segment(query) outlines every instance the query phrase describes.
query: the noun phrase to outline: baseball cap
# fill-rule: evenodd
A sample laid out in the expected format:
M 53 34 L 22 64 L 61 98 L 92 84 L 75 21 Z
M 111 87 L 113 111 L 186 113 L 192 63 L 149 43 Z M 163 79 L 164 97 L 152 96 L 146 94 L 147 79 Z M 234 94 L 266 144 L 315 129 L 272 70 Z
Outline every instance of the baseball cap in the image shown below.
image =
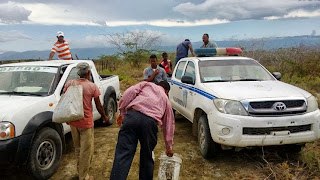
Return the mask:
M 57 37 L 64 36 L 64 33 L 62 31 L 58 31 L 57 33 Z
M 82 63 L 79 63 L 76 67 L 78 70 L 77 74 L 80 76 L 86 76 L 84 75 L 88 74 L 89 70 L 91 70 L 90 66 L 89 64 L 85 62 L 80 62 Z

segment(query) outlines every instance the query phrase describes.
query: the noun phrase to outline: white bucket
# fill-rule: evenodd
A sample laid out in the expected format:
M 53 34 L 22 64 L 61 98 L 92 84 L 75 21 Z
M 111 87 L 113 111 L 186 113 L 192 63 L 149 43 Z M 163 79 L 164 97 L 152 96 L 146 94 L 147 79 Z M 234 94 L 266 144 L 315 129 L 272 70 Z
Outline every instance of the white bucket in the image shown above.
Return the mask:
M 171 157 L 166 156 L 168 155 L 162 154 L 159 159 L 160 160 L 160 164 L 159 168 L 158 177 L 159 180 L 178 180 L 179 178 L 180 167 L 182 162 L 182 160 L 179 155 L 175 154 Z

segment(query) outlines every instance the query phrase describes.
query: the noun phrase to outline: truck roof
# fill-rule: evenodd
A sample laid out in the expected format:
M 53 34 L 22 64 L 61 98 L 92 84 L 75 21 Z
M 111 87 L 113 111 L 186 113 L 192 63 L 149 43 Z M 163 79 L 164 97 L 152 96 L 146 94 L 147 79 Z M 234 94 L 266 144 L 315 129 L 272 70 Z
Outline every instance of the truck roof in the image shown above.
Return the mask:
M 49 61 L 34 61 L 28 62 L 12 63 L 0 65 L 1 66 L 46 66 L 59 67 L 63 65 L 72 64 L 74 64 L 82 62 L 86 62 L 90 64 L 92 64 L 92 61 L 90 60 L 51 60 Z

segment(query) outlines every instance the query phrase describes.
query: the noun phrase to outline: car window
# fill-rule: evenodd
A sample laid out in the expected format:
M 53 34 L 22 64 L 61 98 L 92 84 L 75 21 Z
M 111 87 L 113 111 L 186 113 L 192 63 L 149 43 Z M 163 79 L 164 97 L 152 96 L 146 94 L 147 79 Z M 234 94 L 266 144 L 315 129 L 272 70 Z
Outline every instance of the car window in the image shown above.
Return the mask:
M 77 69 L 75 68 L 73 68 L 70 73 L 66 81 L 67 82 L 74 79 L 79 79 L 80 78 L 78 74 L 77 73 Z M 95 81 L 93 81 L 93 77 L 91 74 L 90 81 L 93 82 Z
M 0 92 L 7 93 L 17 93 L 24 94 L 31 93 L 39 95 L 48 95 L 53 87 L 57 74 L 58 68 L 54 67 L 29 66 L 15 66 L 17 67 L 11 66 L 13 67 L 0 67 L 0 77 L 1 81 L 0 86 Z
M 184 67 L 186 63 L 185 61 L 181 61 L 183 62 L 179 62 L 177 69 L 175 73 L 175 78 L 180 79 L 181 79 Z
M 79 79 L 80 78 L 78 74 L 77 73 L 77 69 L 75 68 L 73 68 L 69 74 L 69 75 L 66 81 L 67 82 L 74 79 Z
M 265 81 L 274 80 L 274 78 L 259 64 L 255 61 L 251 60 L 238 60 L 227 60 L 223 61 L 219 60 L 201 61 L 199 63 L 200 79 L 201 77 L 202 82 L 209 82 L 232 81 Z
M 195 66 L 193 62 L 188 62 L 188 64 L 186 68 L 186 70 L 184 74 L 185 76 L 189 76 L 193 78 L 194 82 L 195 80 Z

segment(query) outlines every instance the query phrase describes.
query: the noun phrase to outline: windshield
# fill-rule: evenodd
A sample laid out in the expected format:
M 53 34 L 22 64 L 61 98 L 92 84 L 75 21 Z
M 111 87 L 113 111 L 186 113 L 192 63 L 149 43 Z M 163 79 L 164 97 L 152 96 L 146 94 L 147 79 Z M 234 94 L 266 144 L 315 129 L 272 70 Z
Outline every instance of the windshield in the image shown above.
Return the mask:
M 199 66 L 201 81 L 204 82 L 216 82 L 237 81 L 263 81 L 274 80 L 274 78 L 259 64 L 255 61 L 251 60 L 212 60 L 210 61 L 199 61 Z
M 34 67 L 28 66 L 25 67 L 17 66 L 15 67 L 0 67 L 0 77 L 1 81 L 0 86 L 0 95 L 3 94 L 29 95 L 48 95 L 54 83 L 55 78 L 59 68 L 53 67 L 42 67 L 38 66 Z

